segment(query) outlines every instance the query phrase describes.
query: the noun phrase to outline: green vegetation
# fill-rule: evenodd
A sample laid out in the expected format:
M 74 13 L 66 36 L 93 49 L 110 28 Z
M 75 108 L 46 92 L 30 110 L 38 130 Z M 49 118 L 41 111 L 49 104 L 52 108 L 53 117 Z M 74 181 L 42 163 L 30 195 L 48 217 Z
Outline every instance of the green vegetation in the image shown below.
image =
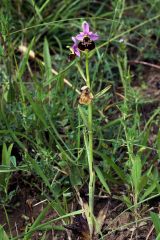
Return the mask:
M 135 1 L 131 0 L 96 1 L 68 0 L 36 0 L 16 1 L 2 0 L 0 4 L 0 145 L 1 152 L 0 171 L 0 239 L 6 240 L 52 239 L 99 239 L 118 239 L 120 235 L 127 239 L 160 239 L 158 203 L 160 196 L 160 175 L 159 171 L 160 151 L 160 132 L 159 128 L 160 120 L 160 71 L 159 58 L 160 36 L 159 19 L 160 1 L 154 0 Z M 81 32 L 81 23 L 86 20 L 90 25 L 91 30 L 100 34 L 100 40 L 95 42 L 96 48 L 89 52 L 81 54 L 81 58 L 76 57 L 73 61 L 67 61 L 70 53 L 68 46 L 72 46 L 72 37 Z M 93 100 L 88 106 L 78 103 L 81 88 L 86 85 L 89 87 L 93 95 Z

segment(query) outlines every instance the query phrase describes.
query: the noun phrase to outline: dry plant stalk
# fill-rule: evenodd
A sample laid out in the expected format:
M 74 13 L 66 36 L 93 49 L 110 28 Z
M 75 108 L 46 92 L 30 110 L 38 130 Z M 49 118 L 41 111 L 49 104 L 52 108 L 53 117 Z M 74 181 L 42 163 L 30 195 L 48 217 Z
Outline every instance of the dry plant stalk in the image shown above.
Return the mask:
M 45 65 L 45 63 L 37 58 L 35 53 L 32 49 L 31 51 L 30 49 L 29 56 L 31 59 L 36 61 L 36 60 L 40 61 L 42 65 Z M 23 54 L 24 54 L 28 51 L 28 47 L 24 46 L 25 45 L 21 45 L 18 47 L 18 51 Z M 80 94 L 80 92 L 77 88 L 76 90 L 73 85 L 65 78 L 63 79 L 65 84 L 66 84 L 73 89 L 79 94 Z M 51 70 L 54 75 L 58 75 L 59 74 L 56 70 L 52 68 Z

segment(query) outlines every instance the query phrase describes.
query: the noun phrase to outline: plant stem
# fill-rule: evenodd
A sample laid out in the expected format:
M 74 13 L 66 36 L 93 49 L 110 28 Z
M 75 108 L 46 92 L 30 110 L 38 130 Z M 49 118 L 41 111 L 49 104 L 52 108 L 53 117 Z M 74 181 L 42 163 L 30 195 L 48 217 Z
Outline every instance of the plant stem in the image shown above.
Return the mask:
M 94 205 L 94 198 L 95 180 L 95 176 L 93 168 L 93 139 L 92 122 L 92 101 L 88 106 L 88 156 L 89 174 L 89 205 L 90 217 L 90 221 L 89 225 L 91 237 L 93 233 L 93 228 L 94 222 L 93 224 L 94 217 L 93 213 Z M 89 71 L 89 63 L 88 52 L 86 52 L 86 84 L 90 91 L 91 88 Z
M 4 204 L 3 207 L 5 213 L 6 219 L 9 229 L 9 231 L 11 239 L 13 238 L 10 224 L 8 215 Z

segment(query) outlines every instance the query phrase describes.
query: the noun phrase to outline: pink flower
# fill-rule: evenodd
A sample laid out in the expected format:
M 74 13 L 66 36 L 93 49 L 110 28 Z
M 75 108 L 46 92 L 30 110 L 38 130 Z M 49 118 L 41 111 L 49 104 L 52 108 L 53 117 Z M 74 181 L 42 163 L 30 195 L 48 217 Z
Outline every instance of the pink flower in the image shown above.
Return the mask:
M 76 38 L 74 37 L 72 37 L 72 39 L 74 43 L 71 48 L 71 50 L 74 52 L 71 52 L 79 57 L 80 57 L 80 52 L 78 48 L 78 42 Z
M 85 20 L 82 24 L 82 26 L 83 32 L 79 32 L 81 33 L 77 35 L 76 38 L 78 41 L 83 41 L 84 37 L 88 37 L 91 39 L 89 40 L 95 41 L 99 39 L 99 35 L 96 33 L 90 32 L 89 29 L 89 25 Z

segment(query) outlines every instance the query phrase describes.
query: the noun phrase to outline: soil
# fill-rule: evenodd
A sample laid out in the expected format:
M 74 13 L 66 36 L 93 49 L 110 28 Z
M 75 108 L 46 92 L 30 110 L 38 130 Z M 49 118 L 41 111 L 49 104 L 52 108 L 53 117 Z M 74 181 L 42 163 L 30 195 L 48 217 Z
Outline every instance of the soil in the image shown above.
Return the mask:
M 142 239 L 154 240 L 156 236 L 151 221 L 144 220 L 148 215 L 150 209 L 158 212 L 158 205 L 159 199 L 153 201 L 148 203 L 139 209 L 138 209 L 137 220 L 138 222 L 136 226 L 135 219 L 135 213 L 131 211 L 125 211 L 126 207 L 122 202 L 111 197 L 102 198 L 97 196 L 95 199 L 95 214 L 97 219 L 99 219 L 98 222 L 101 222 L 103 234 L 105 235 L 103 239 L 106 240 L 130 240 L 128 239 L 137 240 L 137 239 L 144 240 Z M 19 236 L 24 232 L 25 228 L 28 224 L 32 224 L 36 218 L 42 211 L 46 204 L 42 203 L 37 204 L 39 201 L 36 196 L 31 195 L 30 190 L 26 187 L 20 192 L 16 195 L 16 199 L 14 199 L 13 203 L 7 210 L 9 220 L 12 233 L 13 236 Z M 65 240 L 69 239 L 74 240 L 78 239 L 81 240 L 91 240 L 89 234 L 89 230 L 86 219 L 81 215 L 74 218 L 72 224 L 65 226 L 66 230 L 61 232 L 52 231 L 48 231 L 45 238 L 47 240 Z M 4 229 L 8 232 L 9 227 L 6 223 L 6 218 L 3 208 L 0 211 L 0 224 L 4 225 Z M 48 221 L 56 217 L 57 214 L 54 211 L 50 210 L 46 216 L 44 222 Z M 41 239 L 42 235 L 42 231 L 37 231 L 32 236 L 31 240 L 37 240 Z M 101 239 L 101 236 L 96 235 L 91 239 L 96 240 Z M 12 209 L 11 206 L 15 206 Z

